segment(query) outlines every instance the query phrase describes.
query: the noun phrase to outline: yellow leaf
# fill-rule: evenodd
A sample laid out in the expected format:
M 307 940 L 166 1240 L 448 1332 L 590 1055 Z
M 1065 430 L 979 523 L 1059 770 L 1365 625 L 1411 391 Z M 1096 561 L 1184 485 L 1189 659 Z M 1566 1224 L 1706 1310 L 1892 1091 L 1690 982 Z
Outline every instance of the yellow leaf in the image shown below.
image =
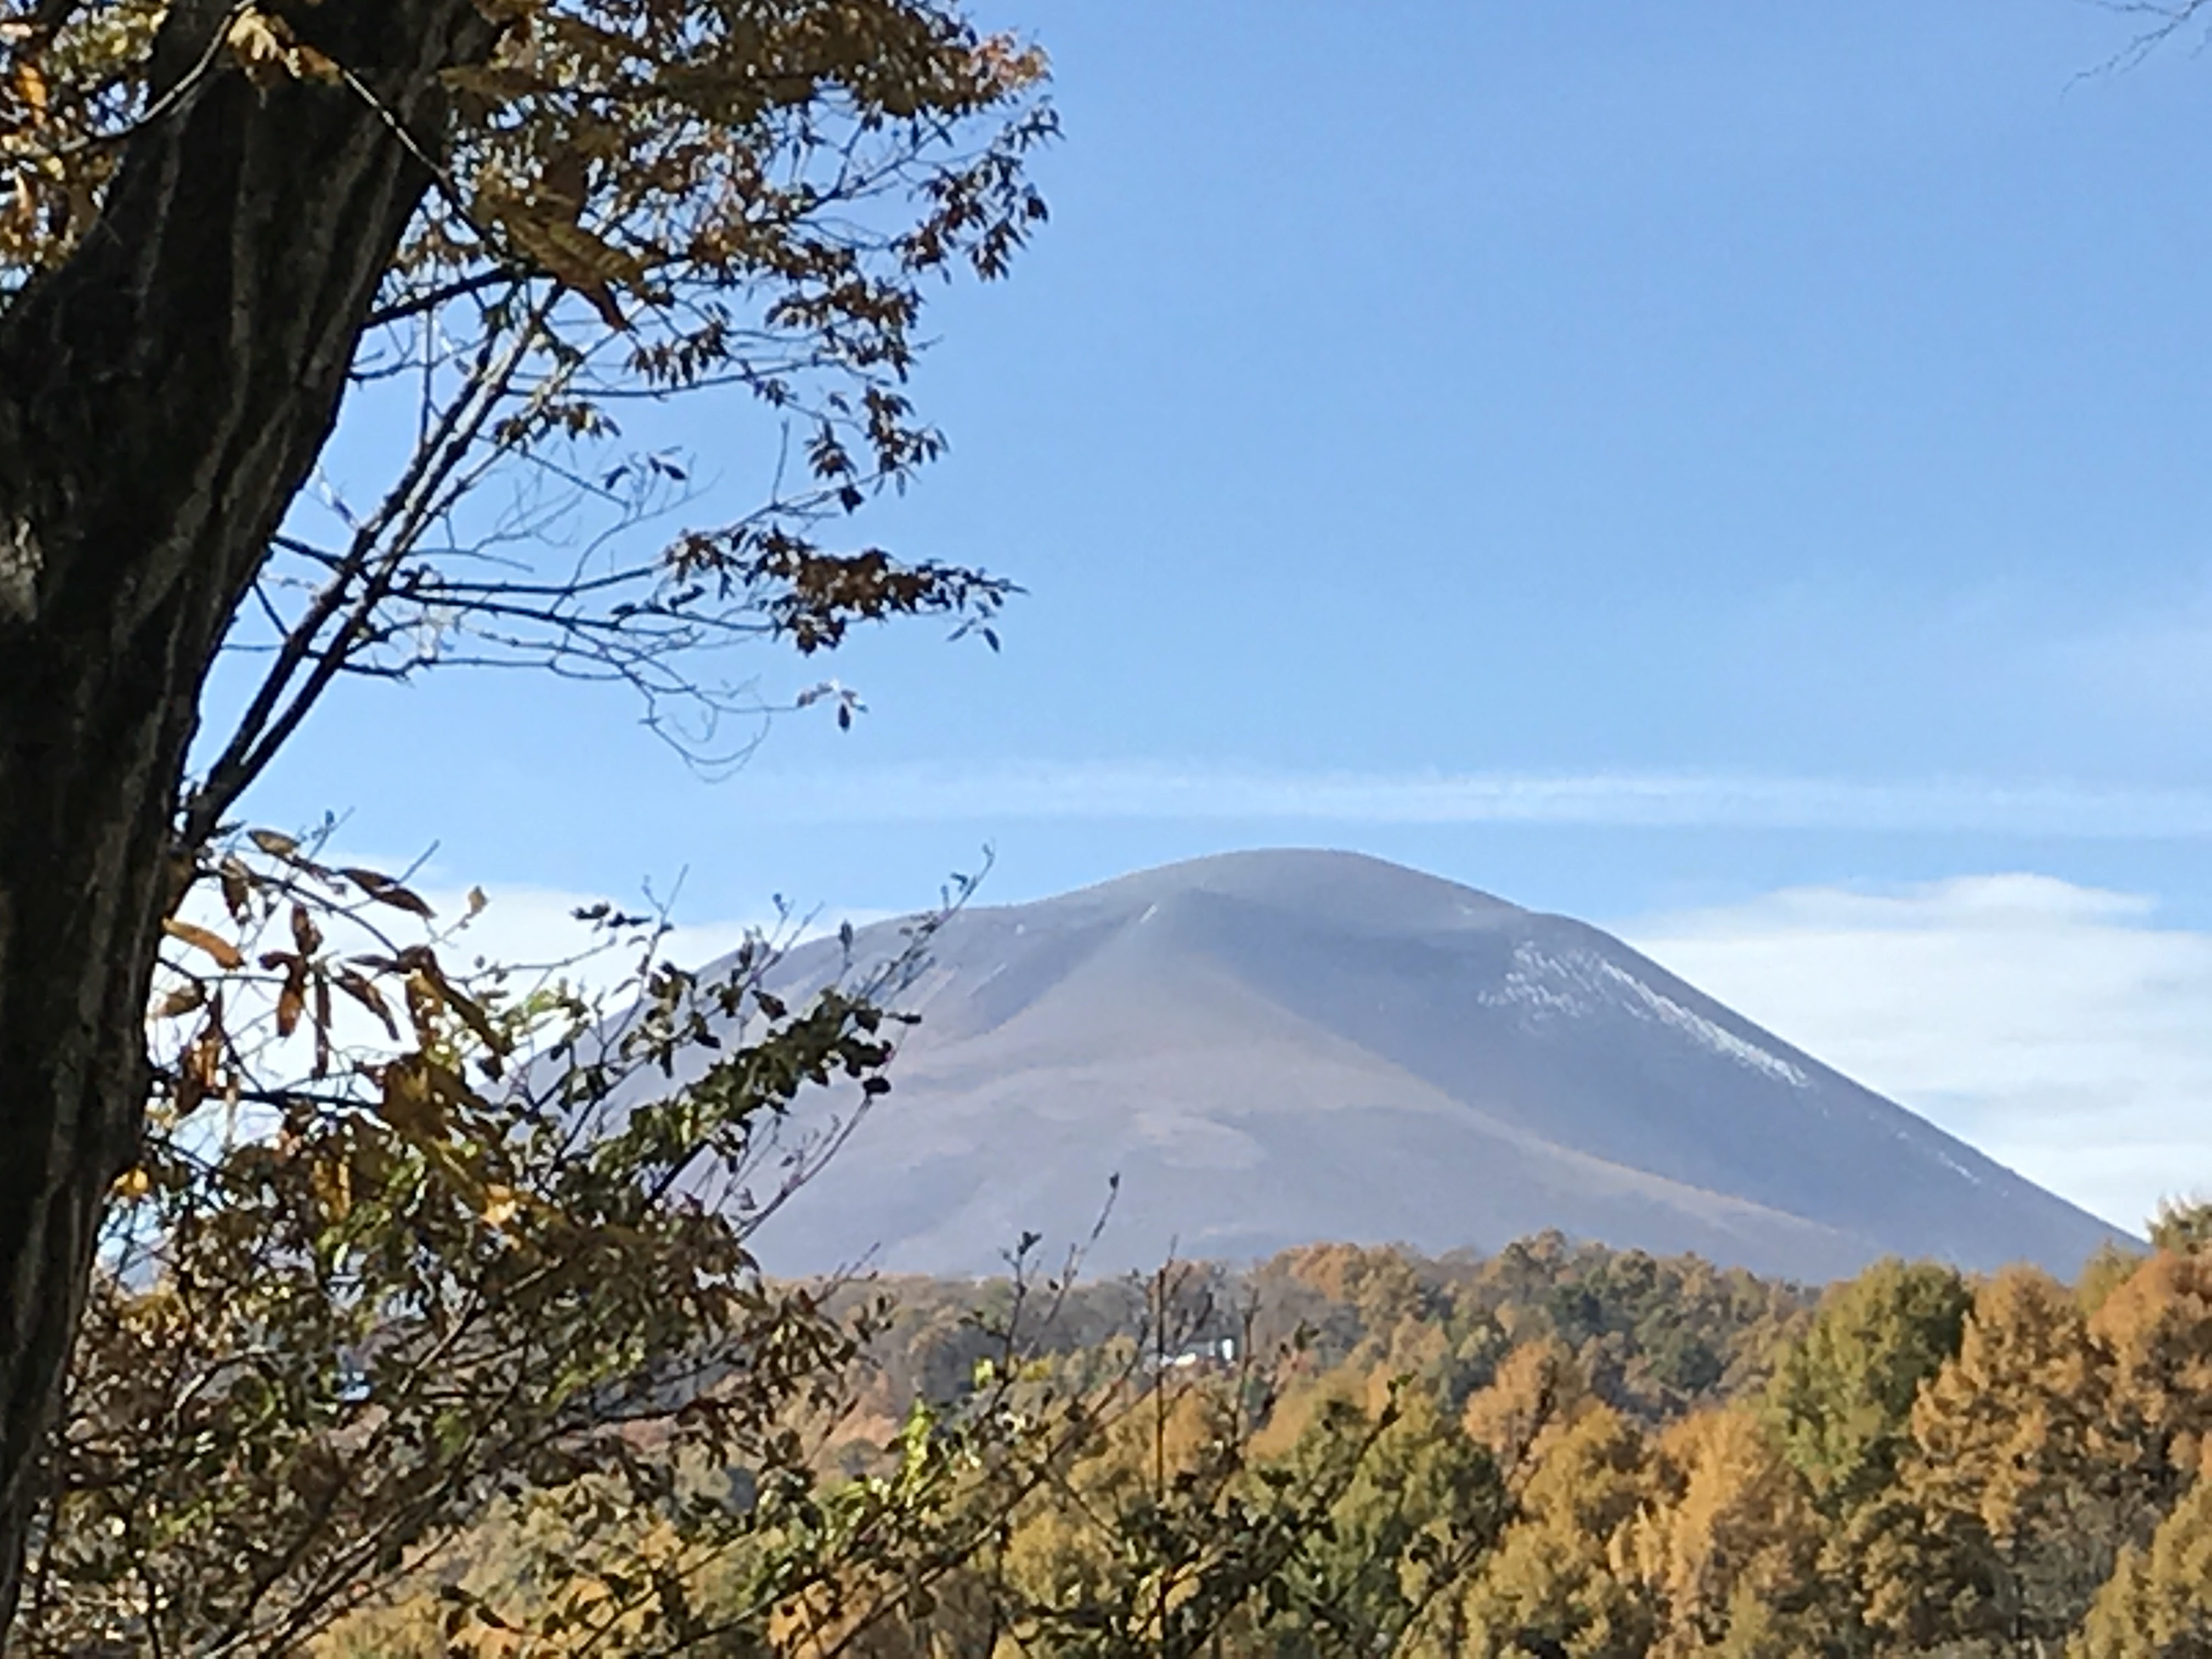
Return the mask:
M 264 90 L 288 77 L 289 70 L 285 61 L 290 30 L 281 21 L 251 7 L 234 15 L 225 34 L 225 44 L 246 76 L 256 87 Z
M 481 1218 L 488 1225 L 495 1229 L 504 1227 L 520 1210 L 520 1197 L 512 1188 L 493 1182 L 484 1187 Z
M 289 24 L 282 18 L 249 7 L 235 15 L 225 35 L 225 43 L 251 82 L 264 90 L 285 79 L 337 82 L 343 79 L 341 67 L 320 51 L 300 42 Z
M 343 81 L 343 72 L 336 62 L 315 48 L 301 44 L 293 47 L 287 57 L 287 65 L 295 78 L 335 83 Z
M 234 945 L 204 927 L 172 917 L 164 919 L 163 928 L 168 935 L 202 951 L 227 970 L 237 970 L 245 965 L 244 957 Z
M 4 219 L 0 219 L 0 228 L 15 235 L 28 237 L 37 226 L 38 202 L 31 191 L 28 172 L 18 172 L 13 183 L 11 204 Z
M 133 1168 L 117 1178 L 111 1189 L 115 1197 L 127 1200 L 143 1199 L 150 1190 L 150 1178 L 143 1168 Z
M 33 125 L 43 125 L 47 116 L 49 106 L 48 87 L 44 75 L 34 63 L 27 58 L 16 63 L 14 76 L 15 92 L 19 99 L 29 110 L 33 118 Z
M 351 1175 L 350 1164 L 346 1158 L 341 1156 L 317 1161 L 310 1170 L 310 1186 L 335 1220 L 342 1220 L 349 1213 L 352 1205 Z

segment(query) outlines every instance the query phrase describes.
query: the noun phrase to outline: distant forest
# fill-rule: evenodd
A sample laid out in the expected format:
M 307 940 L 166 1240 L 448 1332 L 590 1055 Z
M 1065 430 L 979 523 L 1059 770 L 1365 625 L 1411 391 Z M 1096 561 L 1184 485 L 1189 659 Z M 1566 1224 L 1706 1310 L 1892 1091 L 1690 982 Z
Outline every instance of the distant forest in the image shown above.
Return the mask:
M 1942 1265 L 1886 1261 L 1823 1291 L 1543 1234 L 1481 1259 L 1328 1244 L 1291 1250 L 1246 1272 L 1175 1268 L 1146 1283 L 893 1281 L 834 1291 L 848 1310 L 882 1294 L 860 1382 L 824 1446 L 847 1488 L 890 1491 L 915 1457 L 915 1424 L 951 1425 L 978 1395 L 1031 1400 L 1041 1424 L 1055 1400 L 1101 1399 L 1125 1377 L 1121 1405 L 1016 1482 L 1012 1454 L 978 1453 L 970 1494 L 995 1487 L 991 1528 L 896 1566 L 927 1593 L 860 1595 L 821 1586 L 785 1607 L 759 1646 L 704 1649 L 916 1658 L 954 1655 L 1427 1656 L 2070 1656 L 2095 1659 L 2212 1655 L 2212 1291 L 2206 1213 L 2169 1212 L 2148 1253 L 2106 1252 L 2071 1286 L 2031 1268 L 1970 1279 Z M 340 1626 L 322 1650 L 357 1656 L 438 1652 L 435 1595 L 416 1586 Z M 498 1583 L 500 1547 L 487 1533 L 471 1583 Z

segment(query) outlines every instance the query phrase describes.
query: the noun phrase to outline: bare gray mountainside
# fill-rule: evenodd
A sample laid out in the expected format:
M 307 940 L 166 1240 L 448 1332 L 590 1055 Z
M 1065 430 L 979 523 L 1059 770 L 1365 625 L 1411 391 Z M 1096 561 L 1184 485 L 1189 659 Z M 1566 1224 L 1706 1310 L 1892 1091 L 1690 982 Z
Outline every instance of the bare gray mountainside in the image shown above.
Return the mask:
M 1039 902 L 969 910 L 947 923 L 902 1006 L 921 1018 L 901 1046 L 892 1094 L 860 1123 L 828 1173 L 767 1222 L 757 1244 L 771 1271 L 816 1271 L 869 1257 L 896 1271 L 988 1273 L 1024 1231 L 1064 1244 L 1086 1233 L 1118 1174 L 1120 1192 L 1092 1265 L 1100 1269 L 1152 1266 L 1168 1254 L 1239 1260 L 1316 1239 L 1491 1249 L 1540 1229 L 1810 1279 L 1847 1274 L 1882 1254 L 1940 1257 L 1974 1269 L 2024 1259 L 2069 1275 L 2115 1230 L 1752 1024 L 1600 930 L 1367 857 L 1329 851 L 1226 854 L 1146 872 Z M 825 940 L 794 951 L 779 977 L 794 989 L 837 974 L 842 947 Z M 858 933 L 856 962 L 896 951 L 898 923 Z

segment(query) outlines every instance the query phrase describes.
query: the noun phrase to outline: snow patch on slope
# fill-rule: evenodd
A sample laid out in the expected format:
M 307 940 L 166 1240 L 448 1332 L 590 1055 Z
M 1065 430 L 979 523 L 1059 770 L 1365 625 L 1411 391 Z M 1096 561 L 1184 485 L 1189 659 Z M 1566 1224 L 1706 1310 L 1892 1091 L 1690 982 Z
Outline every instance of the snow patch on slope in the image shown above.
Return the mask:
M 1651 988 L 1636 975 L 1596 953 L 1574 951 L 1556 957 L 1524 941 L 1515 947 L 1511 963 L 1497 991 L 1482 993 L 1481 1000 L 1488 1006 L 1519 1007 L 1527 1018 L 1587 1018 L 1609 1006 L 1678 1030 L 1700 1045 L 1741 1065 L 1802 1090 L 1812 1087 L 1812 1080 L 1801 1066 L 1732 1032 Z
M 1753 1042 L 1741 1037 L 1649 987 L 1633 975 L 1601 958 L 1597 963 L 1600 971 L 1622 986 L 1645 1006 L 1660 1022 L 1682 1030 L 1708 1048 L 1732 1060 L 1801 1089 L 1809 1088 L 1811 1079 L 1801 1067 Z

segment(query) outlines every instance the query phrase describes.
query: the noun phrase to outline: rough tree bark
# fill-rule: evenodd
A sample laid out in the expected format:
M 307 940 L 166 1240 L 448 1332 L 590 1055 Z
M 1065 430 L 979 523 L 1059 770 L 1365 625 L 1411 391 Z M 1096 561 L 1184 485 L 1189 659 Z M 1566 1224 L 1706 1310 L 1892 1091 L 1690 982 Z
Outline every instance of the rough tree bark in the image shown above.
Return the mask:
M 98 228 L 64 266 L 37 280 L 0 311 L 0 1632 L 15 1607 L 38 1457 L 78 1313 L 103 1194 L 131 1159 L 146 1097 L 143 1015 L 178 851 L 171 841 L 181 772 L 202 685 L 232 611 L 333 423 L 360 330 L 386 265 L 431 179 L 387 117 L 434 153 L 444 123 L 436 71 L 483 51 L 489 28 L 468 0 L 348 0 L 298 14 L 300 33 L 358 75 L 383 107 L 339 85 L 285 82 L 258 91 L 237 72 L 210 74 L 165 118 L 131 137 Z M 177 0 L 156 52 L 156 87 L 190 73 L 228 9 L 213 0 Z

